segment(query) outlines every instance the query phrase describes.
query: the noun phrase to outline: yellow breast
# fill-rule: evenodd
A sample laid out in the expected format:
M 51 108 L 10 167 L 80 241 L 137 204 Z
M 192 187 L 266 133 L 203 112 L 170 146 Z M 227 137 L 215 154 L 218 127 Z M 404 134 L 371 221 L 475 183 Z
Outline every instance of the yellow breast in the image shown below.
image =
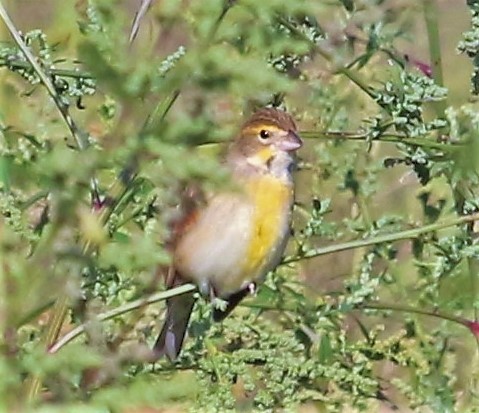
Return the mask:
M 264 275 L 263 272 L 268 269 L 277 254 L 277 249 L 281 245 L 288 232 L 290 208 L 292 197 L 292 187 L 283 181 L 275 177 L 268 175 L 264 175 L 250 180 L 246 183 L 246 190 L 254 206 L 252 233 L 248 250 L 243 265 L 243 273 L 253 279 Z M 279 255 L 283 252 L 279 250 Z

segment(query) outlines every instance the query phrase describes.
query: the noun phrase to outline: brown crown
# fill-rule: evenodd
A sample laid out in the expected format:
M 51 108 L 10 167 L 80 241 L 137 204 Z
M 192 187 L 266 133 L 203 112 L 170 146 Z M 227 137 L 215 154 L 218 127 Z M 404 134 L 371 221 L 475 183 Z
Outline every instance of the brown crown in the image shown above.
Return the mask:
M 262 108 L 254 113 L 248 120 L 244 123 L 243 128 L 248 128 L 256 126 L 260 126 L 266 124 L 273 125 L 283 130 L 287 131 L 289 130 L 296 131 L 296 126 L 294 121 L 292 117 L 287 113 L 279 109 L 273 108 Z

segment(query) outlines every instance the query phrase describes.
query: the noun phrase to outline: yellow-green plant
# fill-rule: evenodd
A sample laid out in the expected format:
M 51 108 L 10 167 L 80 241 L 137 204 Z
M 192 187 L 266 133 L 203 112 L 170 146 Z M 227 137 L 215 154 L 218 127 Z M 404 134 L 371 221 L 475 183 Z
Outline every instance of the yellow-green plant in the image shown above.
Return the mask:
M 0 17 L 5 28 L 0 46 L 0 282 L 0 403 L 3 411 L 90 412 L 162 411 L 167 408 L 198 411 L 297 411 L 304 407 L 321 412 L 374 411 L 384 408 L 424 408 L 435 412 L 472 411 L 477 404 L 478 268 L 479 251 L 476 222 L 479 217 L 478 178 L 479 118 L 477 109 L 478 1 L 457 2 L 472 12 L 472 23 L 458 46 L 440 38 L 444 10 L 434 0 L 387 2 L 380 0 L 317 1 L 241 0 L 142 1 L 137 16 L 120 1 L 92 0 L 77 2 L 0 2 Z M 215 154 L 234 132 L 245 113 L 264 105 L 281 106 L 293 114 L 307 143 L 300 156 L 293 237 L 281 267 L 221 325 L 210 320 L 211 304 L 203 300 L 194 314 L 183 354 L 174 365 L 164 360 L 152 364 L 149 351 L 159 327 L 165 298 L 195 289 L 190 284 L 165 292 L 157 268 L 168 264 L 167 227 L 185 182 L 194 181 L 206 188 L 229 184 Z M 447 82 L 446 59 L 456 59 L 458 74 L 468 57 L 473 59 L 472 92 Z M 33 27 L 28 15 L 41 9 L 49 17 Z M 461 97 L 452 101 L 451 90 Z

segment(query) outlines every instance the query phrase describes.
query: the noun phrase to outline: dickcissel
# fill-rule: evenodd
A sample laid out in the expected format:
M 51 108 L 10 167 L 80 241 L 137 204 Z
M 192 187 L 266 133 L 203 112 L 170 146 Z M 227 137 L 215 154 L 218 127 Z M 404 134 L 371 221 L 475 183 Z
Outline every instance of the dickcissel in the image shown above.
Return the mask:
M 202 294 L 226 300 L 226 307 L 213 309 L 213 319 L 220 322 L 249 293 L 254 291 L 257 283 L 262 281 L 267 273 L 278 265 L 285 248 L 290 231 L 291 212 L 294 199 L 292 172 L 294 161 L 293 153 L 302 146 L 293 118 L 284 111 L 271 108 L 257 110 L 245 123 L 227 150 L 224 162 L 230 172 L 234 188 L 220 191 L 200 200 L 196 189 L 188 189 L 183 203 L 181 217 L 172 224 L 172 239 L 170 245 L 172 264 L 166 279 L 167 288 L 171 288 L 189 282 L 195 283 Z M 172 361 L 179 355 L 195 300 L 193 292 L 167 299 L 167 310 L 165 322 L 154 347 L 154 353 L 157 358 L 165 355 Z

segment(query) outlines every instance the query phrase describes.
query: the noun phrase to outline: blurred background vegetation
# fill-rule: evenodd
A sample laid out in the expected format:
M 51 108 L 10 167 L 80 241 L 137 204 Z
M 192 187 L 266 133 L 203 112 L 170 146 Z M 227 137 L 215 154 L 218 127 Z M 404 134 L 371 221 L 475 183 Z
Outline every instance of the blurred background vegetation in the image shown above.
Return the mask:
M 478 411 L 478 248 L 476 221 L 478 214 L 479 119 L 476 95 L 479 89 L 479 2 L 472 0 L 332 0 L 328 1 L 184 0 L 131 1 L 108 0 L 7 0 L 0 3 L 0 194 L 0 323 L 1 327 L 0 402 L 3 411 L 75 412 L 278 411 L 325 412 L 381 411 Z M 283 263 L 253 296 L 220 325 L 210 322 L 210 304 L 202 301 L 194 314 L 184 352 L 177 363 L 151 362 L 149 350 L 162 322 L 165 295 L 157 266 L 169 263 L 164 247 L 168 223 L 185 182 L 194 180 L 209 188 L 228 182 L 215 155 L 251 111 L 266 104 L 284 107 L 294 116 L 307 143 L 300 153 L 293 236 Z M 135 37 L 129 34 L 136 14 L 140 27 Z

